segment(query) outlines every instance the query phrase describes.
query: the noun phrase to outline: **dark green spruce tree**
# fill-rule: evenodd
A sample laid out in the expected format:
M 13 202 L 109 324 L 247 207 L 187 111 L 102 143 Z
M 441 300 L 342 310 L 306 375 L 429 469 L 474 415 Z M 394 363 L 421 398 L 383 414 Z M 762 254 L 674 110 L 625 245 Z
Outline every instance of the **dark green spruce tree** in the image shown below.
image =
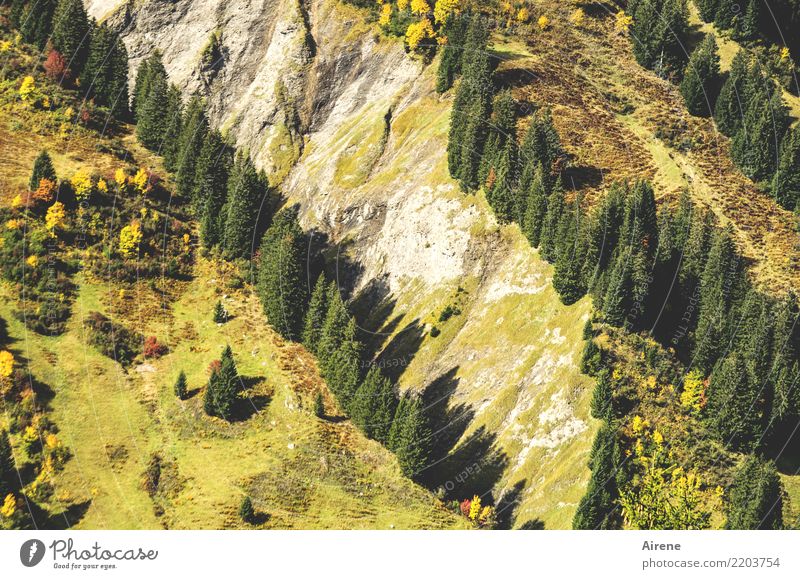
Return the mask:
M 30 191 L 35 191 L 38 187 L 42 179 L 47 179 L 56 183 L 57 179 L 56 172 L 49 154 L 46 150 L 42 150 L 35 159 L 31 175 L 28 186 Z
M 586 493 L 581 499 L 573 519 L 573 529 L 580 530 L 597 530 L 614 529 L 619 527 L 619 510 L 616 502 L 619 496 L 617 484 L 617 472 L 619 461 L 619 452 L 616 431 L 610 424 L 604 423 L 601 427 L 594 441 L 589 460 L 589 466 L 591 473 Z
M 166 127 L 161 150 L 165 168 L 171 172 L 175 171 L 178 164 L 180 152 L 180 138 L 183 128 L 183 104 L 180 89 L 174 85 L 169 85 L 167 93 Z
M 89 20 L 83 4 L 82 0 L 59 0 L 53 16 L 51 41 L 54 49 L 61 53 L 67 62 L 69 68 L 73 74 L 82 78 L 83 67 L 86 62 L 92 35 L 92 25 Z M 87 86 L 86 82 L 82 80 L 80 85 Z
M 783 528 L 783 488 L 778 474 L 773 464 L 750 454 L 746 457 L 736 473 L 733 483 L 727 494 L 729 498 L 726 511 L 727 517 L 725 528 L 741 530 L 777 530 Z
M 545 184 L 546 180 L 542 166 L 539 162 L 528 187 L 522 189 L 525 201 L 525 207 L 521 222 L 521 228 L 522 232 L 530 243 L 532 247 L 538 247 L 540 243 L 540 238 L 543 224 L 547 211 L 547 204 L 548 192 Z
M 717 51 L 717 46 L 713 34 L 708 34 L 693 52 L 690 58 L 680 86 L 680 90 L 688 110 L 692 115 L 707 117 L 713 113 L 720 80 L 719 57 Z
M 203 245 L 207 248 L 220 244 L 223 237 L 225 221 L 225 213 L 223 209 L 227 199 L 228 180 L 233 160 L 232 150 L 225 142 L 218 130 L 211 130 L 207 133 L 196 164 L 196 173 L 194 181 L 195 189 L 192 198 L 197 199 L 200 210 L 200 229 Z
M 241 151 L 236 154 L 236 159 L 228 181 L 228 194 L 227 211 L 223 241 L 223 248 L 227 257 L 232 258 L 246 257 L 252 254 L 255 248 L 255 236 L 262 209 L 262 202 L 267 193 L 267 185 L 255 168 L 247 153 Z
M 356 392 L 351 405 L 351 416 L 353 421 L 367 436 L 385 444 L 388 440 L 389 434 L 397 403 L 393 387 L 390 381 L 385 377 L 377 366 L 372 366 Z
M 205 112 L 205 106 L 201 98 L 195 94 L 186 107 L 183 119 L 179 142 L 175 178 L 178 194 L 187 198 L 192 198 L 195 209 L 199 211 L 202 200 L 192 197 L 197 190 L 195 184 L 197 161 L 202 149 L 208 129 L 208 123 Z
M 28 4 L 26 9 L 24 0 L 16 0 L 12 5 L 11 19 L 15 27 L 19 29 L 22 38 L 26 43 L 33 44 L 42 51 L 45 47 L 53 29 L 53 18 L 59 0 L 37 0 Z
M 342 339 L 328 355 L 323 364 L 323 372 L 324 378 L 342 406 L 350 414 L 353 407 L 353 400 L 361 380 L 361 344 L 356 338 L 356 324 L 354 319 L 350 318 L 342 333 Z
M 125 118 L 128 114 L 128 55 L 124 44 L 116 33 L 104 23 L 94 29 L 91 39 L 87 60 L 82 74 L 81 91 L 98 104 L 109 108 L 112 118 Z
M 149 58 L 145 68 L 140 67 L 140 74 L 137 78 L 137 83 L 135 91 L 136 99 L 137 137 L 144 146 L 153 151 L 161 151 L 165 144 L 164 141 L 168 124 L 168 84 L 167 75 L 159 53 L 155 52 Z
M 701 19 L 705 22 L 709 23 L 713 22 L 715 18 L 719 0 L 695 0 L 695 5 L 697 6 Z
M 744 50 L 739 50 L 733 59 L 730 70 L 726 79 L 722 86 L 715 104 L 714 117 L 720 132 L 728 136 L 733 136 L 740 130 L 750 96 L 748 84 L 749 54 Z
M 396 455 L 403 473 L 410 478 L 418 478 L 427 466 L 431 455 L 433 438 L 428 418 L 420 400 L 416 398 L 409 397 L 403 406 L 402 415 L 395 417 L 392 428 L 395 429 L 392 450 Z
M 591 413 L 593 417 L 601 420 L 610 421 L 613 416 L 613 400 L 611 380 L 611 376 L 608 369 L 603 369 L 597 373 L 595 386 L 591 403 Z
M 733 450 L 746 451 L 752 450 L 762 430 L 763 412 L 763 404 L 760 398 L 760 382 L 753 380 L 741 355 L 734 352 L 719 363 L 711 375 L 707 392 L 707 412 L 712 428 L 721 442 L 727 447 Z
M 486 124 L 490 118 L 493 93 L 493 67 L 486 49 L 488 41 L 488 28 L 481 17 L 473 17 L 470 22 L 463 51 L 471 56 L 464 59 L 462 70 L 462 78 L 458 86 L 451 113 L 448 141 L 448 165 L 451 176 L 459 180 L 463 190 L 475 190 L 479 184 L 478 175 L 486 132 Z
M 469 20 L 459 15 L 451 15 L 444 24 L 441 31 L 447 40 L 442 49 L 439 67 L 437 71 L 436 88 L 437 92 L 444 93 L 452 87 L 456 77 L 461 72 L 463 53 L 463 47 L 466 40 L 467 28 Z
M 233 417 L 239 393 L 241 389 L 241 380 L 238 374 L 230 345 L 226 346 L 221 356 L 219 369 L 214 371 L 209 381 L 204 404 L 207 413 L 228 420 Z
M 268 321 L 285 339 L 299 341 L 302 334 L 305 311 L 309 299 L 305 276 L 306 237 L 299 224 L 296 208 L 286 208 L 276 215 L 272 224 L 263 237 L 260 248 L 260 260 L 258 272 L 258 291 Z
M 778 166 L 772 181 L 772 194 L 780 205 L 790 210 L 797 210 L 800 197 L 800 127 L 794 127 L 782 141 Z
M 552 283 L 562 302 L 566 305 L 572 305 L 587 293 L 583 275 L 584 265 L 584 259 L 586 255 L 585 238 L 581 230 L 583 217 L 581 209 L 575 203 L 568 207 L 565 216 L 566 225 L 562 229 L 560 239 L 561 247 L 555 262 Z
M 319 347 L 322 335 L 322 331 L 328 306 L 328 285 L 324 274 L 320 274 L 315 284 L 306 313 L 302 338 L 302 342 L 308 350 L 315 354 L 319 354 Z
M 559 178 L 556 182 L 547 200 L 545 217 L 542 226 L 539 240 L 541 255 L 547 261 L 553 263 L 557 258 L 557 253 L 559 237 L 559 231 L 565 207 L 565 195 Z
M 185 372 L 181 370 L 174 386 L 174 392 L 177 398 L 182 400 L 186 399 L 187 395 L 187 381 Z

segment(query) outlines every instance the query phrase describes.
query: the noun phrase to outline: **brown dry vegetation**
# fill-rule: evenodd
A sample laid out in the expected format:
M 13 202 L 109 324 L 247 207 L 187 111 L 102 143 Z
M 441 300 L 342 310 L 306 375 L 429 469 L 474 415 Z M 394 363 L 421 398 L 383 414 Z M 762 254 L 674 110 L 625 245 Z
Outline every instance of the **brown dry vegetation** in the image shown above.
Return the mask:
M 521 44 L 498 39 L 495 47 L 504 59 L 498 70 L 498 80 L 513 86 L 517 99 L 552 107 L 555 125 L 572 160 L 565 184 L 582 192 L 590 204 L 616 180 L 647 178 L 654 180 L 658 202 L 673 203 L 682 189 L 688 188 L 699 205 L 710 208 L 722 224 L 731 222 L 744 255 L 753 261 L 753 274 L 764 287 L 777 292 L 796 285 L 800 278 L 800 264 L 795 219 L 792 213 L 781 208 L 735 167 L 728 154 L 729 139 L 716 130 L 713 121 L 688 115 L 676 86 L 646 70 L 635 61 L 627 35 L 615 32 L 613 15 L 602 10 L 591 15 L 582 29 L 576 29 L 568 20 L 574 8 L 548 0 L 537 5 L 553 24 L 547 31 L 536 30 L 526 35 L 527 50 Z

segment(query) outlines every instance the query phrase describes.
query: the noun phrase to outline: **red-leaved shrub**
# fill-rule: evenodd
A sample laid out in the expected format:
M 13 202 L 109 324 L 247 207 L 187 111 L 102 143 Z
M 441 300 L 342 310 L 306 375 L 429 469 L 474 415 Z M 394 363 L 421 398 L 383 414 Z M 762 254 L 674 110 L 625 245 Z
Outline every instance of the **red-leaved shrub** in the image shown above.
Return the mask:
M 145 358 L 158 358 L 164 355 L 168 352 L 167 346 L 159 342 L 155 336 L 149 336 L 144 339 L 143 354 Z

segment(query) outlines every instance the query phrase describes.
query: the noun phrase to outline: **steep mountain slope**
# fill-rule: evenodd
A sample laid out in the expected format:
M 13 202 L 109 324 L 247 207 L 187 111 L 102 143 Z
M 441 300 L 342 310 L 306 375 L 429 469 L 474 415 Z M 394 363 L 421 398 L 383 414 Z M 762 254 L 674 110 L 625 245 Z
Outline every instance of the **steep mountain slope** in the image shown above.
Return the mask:
M 550 267 L 539 260 L 514 227 L 498 227 L 482 198 L 462 195 L 447 174 L 445 156 L 450 97 L 438 97 L 433 90 L 433 69 L 406 55 L 398 41 L 381 38 L 353 8 L 325 0 L 302 7 L 290 2 L 257 7 L 241 2 L 146 2 L 121 9 L 110 19 L 119 25 L 135 66 L 154 47 L 162 51 L 171 79 L 188 92 L 199 90 L 209 99 L 212 123 L 224 128 L 279 182 L 291 201 L 300 201 L 303 223 L 335 246 L 342 290 L 355 297 L 355 310 L 374 314 L 362 316 L 364 336 L 379 352 L 375 360 L 404 388 L 424 389 L 442 409 L 441 436 L 461 448 L 428 469 L 430 484 L 459 499 L 492 491 L 507 519 L 516 519 L 517 525 L 568 527 L 588 476 L 585 460 L 594 429 L 588 416 L 589 380 L 578 372 L 580 333 L 590 304 L 564 308 L 549 285 Z M 215 30 L 221 39 L 222 62 L 210 72 L 199 67 L 202 50 Z M 462 312 L 441 323 L 439 313 L 450 304 Z M 435 338 L 428 333 L 437 323 L 442 334 Z
M 271 174 L 291 201 L 299 201 L 304 225 L 333 245 L 342 291 L 352 296 L 379 363 L 405 388 L 423 389 L 449 409 L 440 425 L 461 448 L 430 468 L 431 483 L 460 498 L 492 489 L 502 508 L 512 503 L 517 526 L 540 520 L 547 526 L 567 527 L 587 474 L 583 463 L 594 429 L 587 413 L 588 381 L 576 371 L 580 328 L 588 313 L 588 301 L 564 309 L 549 286 L 550 269 L 530 250 L 515 227 L 498 227 L 481 196 L 464 196 L 447 174 L 445 151 L 450 95 L 438 96 L 433 89 L 433 72 L 364 22 L 364 13 L 330 0 L 257 4 L 223 0 L 215 2 L 144 2 L 119 8 L 110 18 L 122 32 L 134 64 L 155 48 L 163 52 L 170 77 L 187 93 L 198 91 L 208 98 L 212 122 L 223 129 Z M 609 182 L 625 178 L 652 177 L 660 201 L 671 202 L 688 186 L 698 204 L 710 207 L 723 223 L 731 223 L 744 254 L 753 261 L 757 278 L 770 289 L 783 289 L 796 282 L 798 269 L 793 217 L 761 193 L 729 162 L 726 140 L 708 120 L 689 117 L 674 86 L 638 66 L 631 53 L 629 40 L 615 30 L 611 11 L 597 9 L 580 28 L 569 22 L 571 8 L 547 1 L 536 5 L 552 24 L 523 38 L 497 37 L 493 50 L 501 60 L 498 81 L 513 87 L 518 100 L 551 105 L 558 130 L 572 158 L 566 184 L 592 199 L 603 194 Z M 218 61 L 204 58 L 213 34 L 219 40 Z M 440 324 L 438 314 L 450 304 L 463 313 Z M 113 5 L 92 4 L 96 15 L 110 12 Z M 428 334 L 437 323 L 438 338 Z

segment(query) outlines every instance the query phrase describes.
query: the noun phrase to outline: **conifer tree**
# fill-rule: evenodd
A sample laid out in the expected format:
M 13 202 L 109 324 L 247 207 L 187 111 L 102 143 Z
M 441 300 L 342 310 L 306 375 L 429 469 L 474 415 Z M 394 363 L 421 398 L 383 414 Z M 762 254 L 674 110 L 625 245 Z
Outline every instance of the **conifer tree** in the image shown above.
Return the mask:
M 769 303 L 763 294 L 752 287 L 747 294 L 738 317 L 735 343 L 738 348 L 746 357 L 753 376 L 767 388 L 766 384 L 771 382 L 770 378 L 772 363 L 772 313 Z
M 451 88 L 457 75 L 461 72 L 463 48 L 466 39 L 468 18 L 450 16 L 442 28 L 442 33 L 447 40 L 442 49 L 439 67 L 437 71 L 436 90 L 442 94 Z
M 625 213 L 625 184 L 615 182 L 601 202 L 588 224 L 586 255 L 584 266 L 584 278 L 587 285 L 597 296 L 601 298 L 605 289 L 600 282 L 611 261 L 613 255 L 619 241 L 620 233 Z M 598 298 L 598 305 L 603 301 Z
M 308 350 L 316 354 L 319 354 L 319 347 L 328 306 L 328 288 L 325 275 L 321 273 L 315 284 L 310 300 L 307 313 L 306 313 L 302 338 L 302 342 Z
M 393 450 L 397 456 L 401 468 L 404 474 L 412 478 L 418 478 L 421 473 L 428 465 L 428 461 L 432 452 L 432 433 L 424 409 L 420 400 L 416 398 L 409 398 L 406 402 L 402 417 L 395 417 L 397 425 Z
M 573 519 L 573 529 L 580 530 L 618 529 L 618 510 L 616 504 L 619 494 L 616 482 L 616 477 L 619 459 L 619 454 L 616 431 L 609 423 L 603 423 L 594 441 L 589 460 L 589 467 L 592 471 L 586 493 L 581 499 Z
M 661 76 L 666 77 L 676 74 L 684 69 L 686 59 L 684 46 L 688 33 L 688 16 L 685 0 L 639 0 L 635 5 L 633 12 L 633 23 L 630 30 L 633 41 L 633 52 L 639 64 L 654 71 Z
M 160 52 L 154 51 L 149 57 L 141 60 L 137 72 L 135 79 L 135 84 L 131 102 L 131 110 L 136 121 L 139 122 L 142 107 L 149 91 L 150 83 L 151 64 L 156 60 L 160 61 Z
M 714 23 L 717 28 L 721 30 L 727 30 L 733 27 L 736 19 L 740 11 L 739 6 L 735 0 L 718 0 L 717 8 L 714 19 Z
M 87 96 L 95 100 L 96 104 L 108 107 L 113 118 L 124 118 L 128 113 L 128 55 L 124 44 L 115 32 L 104 23 L 95 28 L 91 36 L 87 60 L 82 74 L 81 89 Z
M 41 50 L 45 48 L 53 28 L 53 17 L 59 0 L 37 0 L 26 7 L 24 0 L 15 0 L 12 4 L 11 19 L 15 27 L 19 29 L 21 36 L 26 43 L 32 44 Z
M 571 305 L 580 299 L 586 292 L 583 276 L 583 269 L 585 253 L 585 247 L 583 243 L 585 239 L 580 230 L 582 216 L 580 208 L 576 207 L 569 207 L 566 214 L 567 220 L 566 226 L 562 231 L 560 242 L 561 246 L 555 263 L 552 283 L 562 302 L 566 305 Z
M 730 226 L 725 230 L 718 232 L 708 256 L 701 280 L 700 293 L 700 308 L 695 341 L 694 364 L 699 368 L 707 371 L 711 369 L 725 348 L 726 340 L 730 339 L 730 330 L 727 315 L 731 305 L 739 298 L 740 289 L 740 265 Z
M 361 344 L 356 338 L 356 327 L 355 320 L 350 318 L 344 330 L 341 340 L 334 350 L 326 357 L 322 366 L 325 379 L 336 396 L 341 405 L 349 414 L 352 410 L 352 402 L 361 380 Z
M 291 340 L 300 340 L 308 295 L 304 271 L 305 273 L 306 238 L 298 223 L 296 208 L 287 208 L 277 214 L 272 224 L 265 234 L 260 247 L 260 261 L 258 275 L 258 290 L 265 313 L 270 324 L 285 338 Z
M 757 441 L 761 428 L 763 409 L 760 399 L 760 384 L 752 380 L 741 355 L 734 352 L 719 363 L 712 373 L 707 390 L 707 408 L 712 427 L 721 442 L 731 449 L 746 451 L 751 450 Z
M 745 50 L 740 50 L 733 59 L 729 73 L 719 93 L 714 110 L 714 118 L 720 131 L 727 136 L 733 136 L 739 131 L 749 100 L 747 81 L 749 65 L 749 57 Z
M 239 510 L 239 515 L 242 520 L 247 523 L 252 523 L 255 518 L 255 513 L 251 498 L 249 496 L 245 496 L 242 501 Z
M 215 305 L 213 315 L 213 319 L 214 323 L 221 324 L 227 322 L 228 315 L 221 301 L 217 301 Z
M 604 369 L 597 372 L 595 386 L 591 403 L 591 413 L 593 417 L 601 420 L 610 421 L 613 416 L 613 400 L 611 384 L 611 377 L 608 369 Z
M 179 374 L 176 382 L 174 386 L 174 392 L 177 398 L 184 400 L 187 395 L 187 381 L 185 372 L 182 369 Z
M 783 140 L 781 144 L 778 166 L 772 181 L 772 193 L 778 203 L 789 210 L 797 210 L 800 197 L 800 127 L 794 127 Z
M 227 187 L 232 161 L 232 149 L 225 143 L 218 130 L 211 130 L 207 133 L 197 161 L 195 180 L 195 192 L 192 197 L 197 199 L 200 207 L 201 238 L 205 247 L 209 248 L 220 243 L 223 235 L 225 220 L 225 213 L 223 209 L 227 198 Z
M 31 176 L 28 184 L 29 190 L 34 191 L 38 188 L 41 180 L 46 179 L 55 183 L 57 180 L 56 173 L 51 158 L 46 150 L 42 150 L 37 156 L 34 162 Z
M 695 0 L 695 5 L 697 6 L 701 19 L 705 22 L 710 23 L 714 21 L 719 1 L 720 0 Z
M 353 421 L 367 436 L 385 444 L 388 440 L 389 432 L 394 415 L 397 402 L 391 383 L 381 372 L 377 366 L 372 366 L 356 392 L 351 405 L 351 416 Z
M 400 443 L 400 437 L 402 428 L 408 412 L 409 404 L 409 397 L 406 395 L 402 395 L 398 400 L 389 430 L 387 445 L 388 449 L 396 453 Z
M 224 253 L 230 258 L 244 257 L 250 255 L 254 249 L 256 228 L 260 217 L 259 213 L 262 209 L 262 201 L 267 193 L 267 188 L 264 181 L 256 170 L 247 153 L 239 151 L 236 156 L 236 160 L 228 180 L 228 199 L 223 244 Z
M 162 154 L 165 168 L 171 172 L 175 171 L 178 165 L 180 150 L 180 138 L 183 128 L 183 104 L 180 89 L 174 85 L 169 85 L 167 92 L 166 127 L 163 139 Z
M 603 311 L 606 322 L 614 326 L 623 326 L 626 321 L 630 306 L 632 292 L 631 287 L 631 272 L 632 258 L 630 248 L 625 248 L 617 254 L 612 263 L 612 267 L 607 286 L 603 299 Z
M 316 353 L 319 356 L 322 368 L 326 367 L 333 354 L 344 340 L 346 330 L 350 317 L 336 282 L 332 280 L 327 287 L 326 296 L 326 312 Z
M 775 376 L 774 394 L 771 406 L 769 425 L 772 431 L 780 433 L 785 427 L 791 433 L 800 417 L 800 367 L 796 362 L 790 366 L 788 362 L 781 359 L 772 371 L 771 375 Z M 779 442 L 782 446 L 788 438 L 784 437 Z
M 736 30 L 736 38 L 744 40 L 752 40 L 757 38 L 759 34 L 760 10 L 760 0 L 749 0 L 744 16 Z
M 5 497 L 16 486 L 14 483 L 18 476 L 16 470 L 13 454 L 7 431 L 0 429 L 0 496 Z
M 591 376 L 593 376 L 601 370 L 603 362 L 603 354 L 597 343 L 592 339 L 587 340 L 583 350 L 580 366 L 581 372 Z
M 87 55 L 91 40 L 91 24 L 84 8 L 82 0 L 59 0 L 53 16 L 51 41 L 54 49 L 61 53 L 68 62 L 68 66 L 75 75 L 81 76 L 83 67 L 87 59 Z M 80 83 L 85 86 L 85 82 Z
M 534 168 L 541 164 L 546 187 L 551 184 L 548 180 L 556 160 L 564 154 L 559 136 L 553 124 L 550 108 L 544 108 L 534 114 L 521 146 L 520 151 L 520 160 L 523 165 L 533 163 Z
M 176 182 L 178 194 L 188 198 L 197 192 L 195 185 L 196 165 L 208 131 L 208 124 L 205 113 L 205 106 L 201 98 L 195 94 L 187 105 L 182 124 L 178 149 L 176 172 Z M 200 207 L 200 200 L 194 198 L 193 203 L 196 209 Z
M 687 108 L 690 113 L 697 116 L 709 116 L 713 113 L 719 82 L 719 58 L 716 44 L 713 34 L 708 34 L 693 52 L 689 60 L 680 88 Z
M 750 101 L 744 119 L 744 125 L 734 137 L 731 149 L 731 157 L 747 176 L 756 181 L 771 179 L 776 171 L 779 145 L 790 124 L 787 109 L 779 92 L 775 90 L 770 79 L 763 80 L 770 88 L 767 92 L 772 94 L 767 98 L 754 98 Z
M 696 287 L 699 283 L 707 258 L 711 241 L 711 212 L 707 211 L 695 213 L 690 217 L 691 225 L 684 249 L 679 272 L 679 281 L 684 289 L 684 301 L 688 301 L 694 297 Z
M 528 188 L 522 190 L 527 192 L 524 212 L 521 224 L 521 228 L 523 233 L 528 240 L 532 247 L 538 247 L 540 243 L 541 232 L 547 211 L 547 203 L 548 193 L 545 184 L 544 172 L 541 163 L 539 163 Z
M 228 420 L 232 419 L 238 395 L 241 388 L 241 380 L 238 374 L 230 346 L 226 346 L 221 356 L 219 369 L 213 372 L 206 392 L 205 408 L 207 413 Z
M 481 184 L 485 186 L 490 169 L 494 168 L 497 173 L 501 155 L 508 143 L 516 143 L 516 104 L 509 89 L 501 90 L 494 98 L 492 105 L 492 115 L 487 127 L 487 135 L 482 157 L 479 178 Z
M 517 207 L 518 203 L 514 182 L 513 170 L 515 163 L 515 144 L 509 140 L 502 151 L 495 156 L 496 162 L 489 170 L 496 176 L 486 191 L 488 201 L 499 221 L 506 223 L 512 221 L 518 213 Z
M 135 103 L 137 123 L 137 136 L 144 146 L 153 151 L 160 151 L 163 145 L 168 123 L 168 84 L 166 71 L 162 62 L 160 53 L 154 52 L 149 58 L 144 70 L 140 67 L 137 79 Z
M 547 208 L 540 236 L 540 246 L 541 256 L 546 260 L 552 263 L 556 260 L 559 229 L 565 204 L 565 196 L 559 179 L 553 187 L 551 192 L 547 200 Z
M 747 530 L 751 529 L 776 530 L 783 528 L 782 512 L 783 508 L 783 488 L 779 477 L 773 464 L 751 455 L 746 457 L 737 471 L 732 485 L 728 493 L 729 499 L 726 511 L 727 517 L 725 529 Z
M 493 90 L 492 83 L 492 66 L 486 48 L 488 40 L 488 30 L 481 17 L 474 17 L 470 19 L 465 42 L 464 53 L 470 56 L 463 59 L 462 78 L 457 90 L 451 113 L 448 141 L 448 165 L 451 176 L 460 180 L 462 188 L 466 190 L 474 190 L 478 185 L 478 172 L 486 129 L 485 125 L 490 115 Z

